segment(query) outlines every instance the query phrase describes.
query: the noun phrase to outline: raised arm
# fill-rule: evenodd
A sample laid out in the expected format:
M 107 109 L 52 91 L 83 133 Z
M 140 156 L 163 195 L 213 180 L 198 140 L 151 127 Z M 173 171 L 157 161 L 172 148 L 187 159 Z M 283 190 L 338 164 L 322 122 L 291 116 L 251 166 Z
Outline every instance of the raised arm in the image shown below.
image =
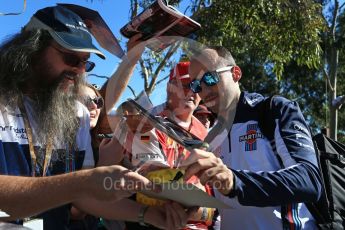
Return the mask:
M 140 36 L 136 35 L 129 40 L 127 44 L 128 50 L 127 54 L 123 57 L 121 62 L 114 74 L 110 78 L 101 88 L 100 92 L 105 100 L 105 110 L 100 116 L 97 128 L 98 133 L 109 133 L 110 130 L 114 130 L 113 126 L 108 120 L 107 113 L 111 111 L 111 110 L 119 99 L 126 88 L 131 77 L 133 73 L 135 67 L 143 52 L 145 48 L 146 43 L 138 41 Z

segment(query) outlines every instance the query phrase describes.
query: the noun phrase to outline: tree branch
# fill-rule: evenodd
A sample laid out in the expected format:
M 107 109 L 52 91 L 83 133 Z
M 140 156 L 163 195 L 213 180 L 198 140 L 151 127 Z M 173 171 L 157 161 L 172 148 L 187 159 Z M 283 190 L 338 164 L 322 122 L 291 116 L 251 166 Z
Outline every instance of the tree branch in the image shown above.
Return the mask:
M 142 72 L 142 75 L 144 79 L 144 86 L 145 92 L 148 87 L 148 78 L 149 76 L 147 68 L 145 66 L 144 62 L 142 58 L 140 58 L 139 61 Z
M 131 8 L 130 6 L 131 10 L 131 14 L 130 18 L 133 19 L 136 15 L 137 17 L 138 9 L 138 1 L 136 0 L 131 0 Z
M 134 89 L 129 85 L 127 85 L 127 86 L 131 91 L 134 97 L 135 98 L 136 98 L 136 94 Z
M 170 0 L 169 3 L 169 5 L 175 5 L 179 4 L 182 0 Z
M 166 76 L 160 80 L 156 82 L 156 86 L 161 83 L 168 78 L 169 78 L 169 75 Z
M 325 69 L 323 69 L 324 76 L 326 77 L 327 81 L 328 84 L 332 92 L 333 90 L 334 92 L 334 89 L 331 83 L 329 75 Z
M 201 7 L 201 5 L 203 1 L 204 0 L 193 0 L 192 3 L 193 1 L 191 9 L 192 13 L 193 14 L 198 11 Z
M 173 55 L 180 45 L 182 43 L 179 41 L 170 47 L 167 53 L 156 69 L 152 77 L 152 79 L 148 88 L 147 92 L 151 93 L 154 87 L 158 76 L 160 72 L 163 68 L 165 65 L 167 60 Z
M 203 2 L 203 0 L 200 0 L 196 9 L 194 12 L 194 13 L 198 12 L 201 8 L 201 6 Z
M 332 37 L 332 41 L 334 44 L 335 40 L 336 26 L 336 24 L 338 16 L 339 5 L 339 1 L 337 0 L 335 0 L 335 4 L 333 14 L 331 29 Z
M 339 8 L 340 11 L 341 9 L 341 8 L 345 6 L 345 1 Z
M 1 13 L 0 11 L 0 16 L 8 16 L 19 15 L 25 12 L 26 10 L 27 3 L 26 0 L 24 0 L 23 4 L 23 8 L 21 12 L 13 13 Z

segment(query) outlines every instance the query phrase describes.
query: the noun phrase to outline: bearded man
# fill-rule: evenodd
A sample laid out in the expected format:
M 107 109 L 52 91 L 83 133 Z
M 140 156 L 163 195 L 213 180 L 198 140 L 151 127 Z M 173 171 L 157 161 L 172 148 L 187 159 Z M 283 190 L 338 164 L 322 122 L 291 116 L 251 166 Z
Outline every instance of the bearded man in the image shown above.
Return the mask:
M 21 32 L 0 46 L 0 204 L 1 212 L 0 221 L 14 221 L 20 225 L 26 217 L 47 229 L 65 229 L 68 222 L 68 212 L 71 203 L 87 213 L 112 219 L 121 218 L 121 204 L 114 201 L 127 197 L 143 188 L 150 189 L 153 185 L 149 180 L 121 166 L 100 167 L 93 169 L 77 170 L 94 166 L 89 131 L 89 116 L 86 108 L 76 100 L 86 72 L 91 71 L 95 64 L 87 60 L 92 52 L 104 59 L 104 55 L 92 43 L 92 38 L 82 19 L 76 14 L 61 6 L 43 8 L 37 11 Z M 164 209 L 148 212 L 145 218 L 146 222 L 162 228 L 176 228 L 175 223 L 186 222 L 188 214 L 180 205 L 173 203 L 166 206 L 166 210 L 171 210 L 166 216 Z M 126 219 L 137 222 L 136 217 Z M 141 209 L 140 205 L 136 207 L 137 211 Z

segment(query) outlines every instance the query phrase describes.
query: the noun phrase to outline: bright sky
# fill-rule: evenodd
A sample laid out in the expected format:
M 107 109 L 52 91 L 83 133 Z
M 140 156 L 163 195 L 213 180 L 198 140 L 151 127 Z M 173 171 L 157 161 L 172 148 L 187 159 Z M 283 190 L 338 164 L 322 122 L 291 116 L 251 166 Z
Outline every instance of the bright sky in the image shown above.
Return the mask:
M 57 5 L 55 3 L 68 3 L 80 5 L 90 8 L 99 12 L 117 38 L 121 40 L 122 47 L 125 48 L 126 38 L 122 37 L 119 32 L 120 28 L 128 22 L 129 15 L 130 1 L 126 0 L 65 0 L 61 1 L 53 0 L 27 0 L 27 7 L 24 13 L 16 16 L 0 16 L 0 23 L 1 27 L 0 34 L 0 42 L 10 35 L 19 31 L 21 27 L 27 23 L 32 15 L 39 9 L 49 6 Z M 95 62 L 96 66 L 91 73 L 103 76 L 111 76 L 116 69 L 120 61 L 117 57 L 100 48 L 104 52 L 107 57 L 105 61 L 99 58 L 95 55 L 91 55 L 91 61 Z M 21 12 L 23 8 L 23 0 L 0 0 L 0 13 Z M 166 84 L 164 82 L 158 86 L 150 97 L 152 101 L 155 105 L 164 102 L 166 98 Z M 137 67 L 135 72 L 130 81 L 129 85 L 135 89 L 137 95 L 143 88 L 143 80 L 139 74 L 139 68 Z M 89 82 L 101 85 L 104 83 L 105 79 L 104 79 L 91 76 L 87 78 Z M 120 100 L 120 102 L 125 100 L 128 98 L 133 96 L 129 89 L 127 89 Z M 183 3 L 179 9 L 183 13 L 186 7 Z M 162 73 L 159 79 L 167 75 L 167 73 Z M 340 0 L 340 4 L 344 3 L 344 0 Z
M 126 0 L 66 0 L 62 1 L 52 0 L 27 0 L 27 7 L 24 13 L 14 16 L 0 16 L 0 23 L 1 27 L 0 34 L 0 43 L 9 36 L 18 32 L 21 28 L 21 27 L 27 23 L 32 15 L 39 9 L 50 6 L 56 5 L 56 3 L 68 3 L 80 5 L 98 11 L 110 28 L 116 37 L 121 40 L 121 45 L 124 50 L 125 48 L 126 38 L 122 37 L 119 31 L 121 27 L 128 22 L 129 15 L 130 1 Z M 96 67 L 89 73 L 92 73 L 103 76 L 111 76 L 116 69 L 120 61 L 120 59 L 104 50 L 96 43 L 96 46 L 100 48 L 103 51 L 107 58 L 105 61 L 99 58 L 95 55 L 91 55 L 90 60 L 96 63 Z M 23 0 L 0 0 L 0 13 L 21 12 L 23 7 Z M 158 104 L 164 102 L 166 98 L 165 85 L 163 82 L 157 90 L 150 96 L 154 104 Z M 143 79 L 138 75 L 139 66 L 131 79 L 129 85 L 135 89 L 136 94 L 139 94 L 143 87 Z M 89 82 L 101 85 L 104 83 L 105 79 L 98 78 L 93 76 L 88 77 Z M 120 100 L 121 101 L 133 96 L 129 89 L 127 89 Z M 161 76 L 162 78 L 167 74 L 165 73 Z

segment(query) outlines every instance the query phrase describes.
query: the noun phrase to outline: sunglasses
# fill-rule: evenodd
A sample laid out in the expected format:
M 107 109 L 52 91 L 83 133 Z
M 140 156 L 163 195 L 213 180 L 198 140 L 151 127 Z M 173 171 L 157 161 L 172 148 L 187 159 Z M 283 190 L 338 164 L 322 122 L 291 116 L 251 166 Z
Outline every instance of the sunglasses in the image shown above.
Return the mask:
M 94 103 L 95 105 L 96 103 L 97 109 L 101 109 L 104 105 L 104 100 L 103 98 L 99 96 L 99 97 L 92 98 L 89 96 L 88 95 L 85 99 L 85 104 L 88 108 L 89 107 Z
M 58 48 L 54 46 L 51 46 L 58 51 L 62 54 L 63 54 L 62 56 L 64 63 L 70 66 L 75 67 L 80 67 L 80 65 L 85 65 L 85 70 L 86 72 L 90 72 L 95 66 L 95 63 L 87 60 L 81 60 L 78 56 L 68 52 L 63 51 Z
M 192 81 L 189 85 L 189 87 L 192 91 L 194 93 L 198 93 L 202 91 L 201 82 L 205 83 L 206 86 L 213 86 L 217 84 L 220 80 L 220 78 L 219 73 L 220 73 L 232 70 L 233 66 L 228 66 L 217 69 L 216 71 L 211 71 L 205 72 L 200 80 L 196 79 Z

